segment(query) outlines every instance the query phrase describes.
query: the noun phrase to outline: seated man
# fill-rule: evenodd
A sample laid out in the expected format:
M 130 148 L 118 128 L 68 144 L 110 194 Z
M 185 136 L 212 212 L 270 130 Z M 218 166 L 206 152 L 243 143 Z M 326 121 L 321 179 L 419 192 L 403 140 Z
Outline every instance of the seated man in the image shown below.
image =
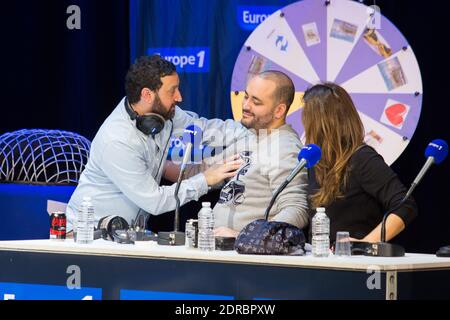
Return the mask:
M 245 226 L 254 220 L 263 218 L 273 193 L 283 182 L 298 163 L 297 156 L 302 146 L 297 134 L 285 120 L 290 106 L 294 100 L 295 90 L 292 80 L 282 72 L 274 71 L 266 71 L 255 76 L 248 82 L 243 103 L 243 116 L 241 123 L 250 130 L 250 134 L 231 145 L 221 154 L 215 157 L 203 160 L 207 166 L 218 162 L 233 155 L 238 154 L 243 162 L 236 175 L 222 188 L 219 201 L 213 209 L 215 217 L 215 236 L 225 236 L 236 237 Z M 303 229 L 308 224 L 307 203 L 307 181 L 306 172 L 302 171 L 284 190 L 278 197 L 269 215 L 269 219 L 289 223 Z

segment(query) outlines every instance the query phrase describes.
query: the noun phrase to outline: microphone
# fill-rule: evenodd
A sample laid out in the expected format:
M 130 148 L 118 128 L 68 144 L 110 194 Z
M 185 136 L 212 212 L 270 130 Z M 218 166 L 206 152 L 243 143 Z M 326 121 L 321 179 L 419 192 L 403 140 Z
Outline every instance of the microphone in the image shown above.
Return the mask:
M 167 159 L 171 161 L 180 161 L 184 155 L 185 149 L 185 145 L 190 141 L 193 145 L 191 156 L 191 162 L 197 164 L 202 163 L 203 159 L 210 158 L 223 151 L 223 147 L 219 147 L 217 146 L 213 147 L 203 143 L 203 133 L 201 128 L 196 125 L 189 125 L 184 131 L 182 135 L 178 139 L 174 139 L 174 142 L 169 149 L 169 153 Z
M 191 143 L 196 147 L 200 146 L 201 142 L 202 142 L 203 134 L 202 129 L 198 126 L 193 124 L 186 127 L 182 136 L 182 142 L 186 144 L 190 142 Z
M 425 164 L 411 185 L 405 198 L 408 198 L 424 176 L 431 166 L 433 164 L 439 164 L 444 161 L 448 154 L 448 145 L 445 141 L 440 139 L 436 139 L 429 143 L 425 151 L 425 156 L 427 159 Z
M 268 207 L 265 212 L 265 220 L 268 220 L 269 213 L 275 201 L 278 196 L 286 187 L 298 174 L 303 168 L 312 168 L 321 158 L 321 151 L 320 147 L 314 144 L 308 144 L 301 149 L 298 155 L 299 162 L 286 179 L 276 190 L 273 195 Z
M 414 190 L 433 163 L 434 164 L 439 164 L 448 156 L 448 145 L 444 140 L 436 139 L 429 143 L 425 151 L 425 156 L 427 159 L 424 165 L 414 180 L 406 194 L 400 202 L 394 209 L 390 210 L 384 214 L 381 227 L 381 242 L 370 245 L 370 249 L 365 251 L 366 255 L 386 257 L 393 257 L 404 256 L 405 252 L 404 248 L 398 245 L 392 244 L 386 242 L 386 225 L 387 217 L 401 207 L 411 195 Z
M 198 126 L 193 124 L 186 127 L 181 138 L 186 147 L 189 142 L 194 146 L 192 148 L 190 161 L 197 164 L 202 162 L 203 156 L 203 152 L 201 143 L 203 139 L 203 130 Z M 187 150 L 182 150 L 183 154 Z
M 193 145 L 191 141 L 194 141 L 192 131 L 187 133 L 185 132 L 189 138 L 186 144 L 180 171 L 174 192 L 174 196 L 176 201 L 176 205 L 174 221 L 174 231 L 170 232 L 158 232 L 158 244 L 163 245 L 185 245 L 185 232 L 179 232 L 180 208 L 180 200 L 178 196 L 179 189 L 184 175 L 187 163 L 189 162 Z
M 299 162 L 296 167 L 292 170 L 291 174 L 287 178 L 286 180 L 289 184 L 295 177 L 304 167 L 309 168 L 313 167 L 321 158 L 321 148 L 314 144 L 308 144 L 301 149 L 298 155 Z

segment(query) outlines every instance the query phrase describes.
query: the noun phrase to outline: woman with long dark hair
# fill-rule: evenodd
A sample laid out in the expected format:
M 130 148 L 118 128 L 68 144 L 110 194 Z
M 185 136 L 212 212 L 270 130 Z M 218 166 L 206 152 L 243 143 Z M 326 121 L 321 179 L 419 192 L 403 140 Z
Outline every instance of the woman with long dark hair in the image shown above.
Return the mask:
M 309 170 L 309 199 L 312 212 L 318 207 L 325 207 L 327 215 L 330 219 L 330 237 L 333 242 L 337 231 L 349 231 L 352 238 L 370 242 L 380 242 L 381 222 L 385 211 L 396 209 L 389 216 L 386 223 L 386 240 L 390 240 L 402 231 L 405 227 L 417 214 L 417 207 L 413 199 L 409 199 L 400 208 L 395 209 L 406 194 L 407 190 L 390 167 L 386 164 L 381 156 L 371 147 L 364 143 L 364 128 L 362 122 L 350 96 L 343 88 L 333 83 L 324 83 L 313 86 L 306 91 L 303 98 L 304 104 L 302 119 L 305 130 L 306 144 L 313 143 L 318 145 L 322 150 L 322 158 L 314 168 Z

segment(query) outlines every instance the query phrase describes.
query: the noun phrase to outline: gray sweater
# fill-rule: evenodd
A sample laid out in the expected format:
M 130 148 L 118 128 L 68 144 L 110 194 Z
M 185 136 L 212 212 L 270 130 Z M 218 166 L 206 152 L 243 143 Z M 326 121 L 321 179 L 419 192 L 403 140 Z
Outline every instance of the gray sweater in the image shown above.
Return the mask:
M 253 133 L 231 145 L 222 154 L 204 161 L 209 165 L 216 163 L 235 154 L 239 154 L 244 161 L 237 175 L 225 184 L 221 191 L 220 198 L 214 209 L 216 227 L 224 226 L 239 231 L 252 221 L 262 218 L 274 192 L 283 182 L 298 163 L 297 155 L 302 146 L 301 142 L 297 134 L 290 125 L 286 124 L 268 134 L 264 131 L 260 131 L 258 136 Z M 306 170 L 303 170 L 284 190 L 278 197 L 269 214 L 269 219 L 289 223 L 303 229 L 308 224 L 307 203 L 307 177 Z

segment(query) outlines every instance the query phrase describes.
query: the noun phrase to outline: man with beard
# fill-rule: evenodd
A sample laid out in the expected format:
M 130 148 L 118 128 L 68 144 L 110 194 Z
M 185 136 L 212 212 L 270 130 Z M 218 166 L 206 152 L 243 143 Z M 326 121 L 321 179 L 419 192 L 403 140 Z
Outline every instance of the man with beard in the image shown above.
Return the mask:
M 231 145 L 221 155 L 205 160 L 204 168 L 215 163 L 219 160 L 234 154 L 239 154 L 243 163 L 239 169 L 237 175 L 227 182 L 221 191 L 219 200 L 213 210 L 215 218 L 215 236 L 236 237 L 245 226 L 254 220 L 263 218 L 274 192 L 285 180 L 298 163 L 297 155 L 302 146 L 301 142 L 297 134 L 285 120 L 295 95 L 295 89 L 292 80 L 284 73 L 277 71 L 265 71 L 251 78 L 247 85 L 242 107 L 243 115 L 241 123 L 249 129 L 250 134 Z M 269 214 L 269 219 L 289 223 L 303 229 L 308 224 L 307 203 L 307 180 L 306 171 L 302 171 L 279 195 Z
M 203 142 L 207 143 L 211 141 L 219 142 L 225 147 L 241 137 L 246 135 L 248 131 L 242 125 L 231 120 L 225 121 L 219 120 L 195 119 L 176 105 L 182 98 L 179 88 L 179 78 L 174 64 L 156 55 L 139 58 L 129 69 L 125 81 L 126 96 L 104 122 L 92 142 L 88 163 L 80 178 L 79 183 L 68 204 L 67 209 L 68 230 L 71 230 L 84 197 L 90 197 L 94 206 L 96 222 L 107 215 L 119 215 L 130 223 L 141 210 L 155 215 L 174 210 L 176 203 L 174 195 L 175 186 L 159 186 L 163 174 L 168 151 L 169 140 L 174 132 L 179 132 L 194 122 L 203 130 Z M 182 182 L 178 194 L 181 205 L 197 199 L 208 192 L 208 187 L 219 183 L 225 179 L 234 176 L 241 163 L 240 159 L 214 166 L 204 172 Z M 222 140 L 218 141 L 217 132 L 224 132 Z

